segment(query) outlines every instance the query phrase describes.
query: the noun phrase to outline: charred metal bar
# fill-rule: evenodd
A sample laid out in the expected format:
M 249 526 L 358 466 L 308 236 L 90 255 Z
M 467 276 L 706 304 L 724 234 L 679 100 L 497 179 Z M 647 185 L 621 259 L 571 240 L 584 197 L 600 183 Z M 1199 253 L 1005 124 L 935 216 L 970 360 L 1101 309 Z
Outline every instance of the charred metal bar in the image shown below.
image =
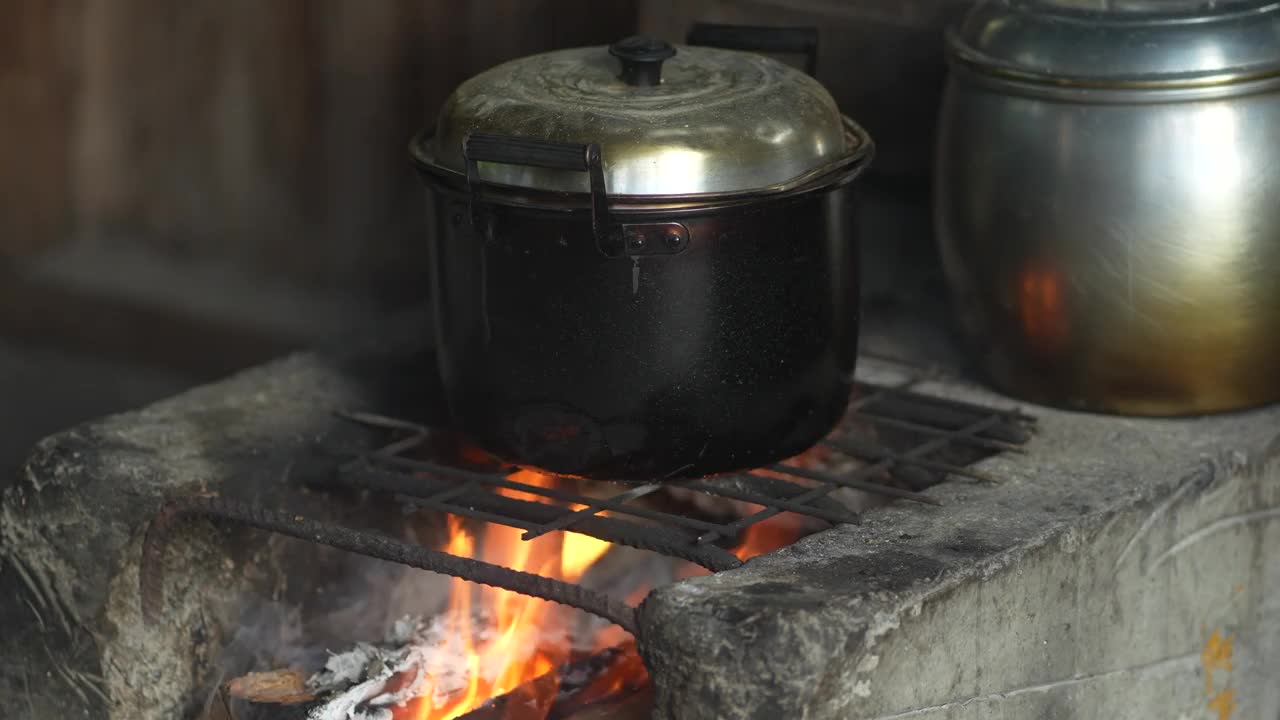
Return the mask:
M 847 413 L 852 414 L 867 405 L 877 402 L 892 390 L 909 393 L 911 387 L 921 382 L 919 378 L 913 377 L 902 382 L 895 386 L 875 386 L 856 383 L 854 396 L 847 408 Z
M 803 495 L 807 489 L 787 481 L 761 475 L 747 474 L 730 475 L 681 482 L 676 486 L 711 495 L 719 496 L 806 515 L 837 524 L 861 524 L 861 517 L 838 502 L 828 497 L 815 498 L 813 504 L 798 502 L 793 498 Z
M 445 488 L 423 499 L 433 502 L 440 503 L 449 501 L 473 491 L 477 487 L 477 483 L 473 480 L 465 480 L 451 487 Z
M 1007 420 L 1003 414 L 965 406 L 946 406 L 919 401 L 916 395 L 895 394 L 885 391 L 875 402 L 864 405 L 858 411 L 861 415 L 882 417 L 925 425 L 938 429 L 951 430 L 962 428 L 984 417 L 996 417 L 998 421 L 984 430 L 980 436 L 1008 443 L 1021 444 L 1027 442 L 1030 436 L 1028 431 L 1017 422 Z
M 320 522 L 294 513 L 251 506 L 217 498 L 198 497 L 170 502 L 152 521 L 145 534 L 139 580 L 143 615 L 150 622 L 155 622 L 163 605 L 163 556 L 170 534 L 183 521 L 195 517 L 226 521 L 321 544 L 354 553 L 446 575 L 555 602 L 588 612 L 613 622 L 634 635 L 637 631 L 635 608 L 577 585 L 416 546 L 373 532 Z
M 975 405 L 967 402 L 919 392 L 912 392 L 900 386 L 880 388 L 884 393 L 915 404 L 931 405 L 981 416 L 996 415 L 1004 419 L 1021 423 L 1034 423 L 1035 417 L 1015 408 L 1001 409 Z
M 836 438 L 829 438 L 821 443 L 846 455 L 868 462 L 875 462 L 895 459 L 895 453 L 871 438 L 850 433 Z M 917 461 L 893 462 L 888 469 L 890 475 L 916 489 L 923 489 L 931 486 L 940 480 Z
M 528 530 L 523 534 L 522 539 L 530 540 L 551 531 L 567 529 L 581 519 L 592 516 L 603 510 L 621 510 L 625 512 L 624 503 L 651 493 L 658 490 L 662 486 L 655 484 L 639 485 L 611 498 L 592 500 L 583 508 L 563 514 L 555 520 L 540 527 Z
M 1003 441 L 969 435 L 956 435 L 954 430 L 939 428 L 924 424 L 876 415 L 858 412 L 857 417 L 873 424 L 907 430 L 937 438 L 946 438 L 968 445 L 1008 453 L 1024 453 L 1025 451 L 1020 445 Z M 999 422 L 999 417 L 989 415 L 988 419 L 993 422 Z
M 698 544 L 709 544 L 722 538 L 736 536 L 744 529 L 750 525 L 760 522 L 783 512 L 780 508 L 771 506 L 729 524 L 722 529 L 704 534 L 697 539 Z M 841 487 L 831 483 L 825 483 L 809 489 L 793 500 L 793 502 L 806 503 L 814 502 L 828 495 Z M 860 468 L 853 474 L 867 476 L 886 469 L 891 464 L 887 461 L 882 461 L 876 464 Z
M 560 501 L 588 506 L 598 506 L 602 510 L 610 510 L 655 522 L 664 523 L 695 530 L 713 529 L 716 525 L 691 517 L 663 512 L 659 510 L 628 504 L 617 499 L 637 490 L 633 488 L 612 498 L 594 498 L 558 488 L 537 486 L 510 480 L 503 475 L 474 472 L 409 458 L 372 456 L 363 459 L 366 463 L 383 464 L 415 472 L 430 474 L 437 477 L 472 480 L 483 485 L 519 491 Z M 649 488 L 649 484 L 637 487 Z
M 398 455 L 421 446 L 428 438 L 430 434 L 429 428 L 415 423 L 368 412 L 358 412 L 338 411 L 338 416 L 364 426 L 383 429 L 404 431 L 410 433 L 407 437 L 396 440 L 376 450 L 373 454 L 384 455 Z
M 996 417 L 990 416 L 966 428 L 943 433 L 903 454 L 902 457 L 919 457 L 947 446 L 950 442 L 969 438 L 991 424 L 998 421 Z M 767 519 L 783 511 L 777 508 L 769 507 L 726 526 L 725 530 L 712 532 L 699 537 L 697 541 L 700 545 L 710 543 L 723 537 L 722 532 L 730 532 L 735 535 L 747 526 Z M 823 485 L 811 489 L 793 500 L 797 502 L 811 502 L 836 490 L 840 486 L 826 481 Z M 888 460 L 883 460 L 872 465 L 863 467 L 851 474 L 853 478 L 869 477 L 875 473 L 887 468 L 892 462 Z
M 955 464 L 939 462 L 930 459 L 907 457 L 899 454 L 863 437 L 851 435 L 847 435 L 836 438 L 829 438 L 822 443 L 846 455 L 870 462 L 885 460 L 891 460 L 896 463 L 907 464 L 941 473 L 958 475 L 989 483 L 1000 483 L 999 479 L 985 473 Z
M 369 489 L 404 496 L 408 502 L 441 511 L 464 516 L 479 517 L 478 513 L 488 513 L 483 519 L 525 529 L 544 525 L 555 521 L 570 510 L 559 506 L 510 498 L 478 489 L 446 502 L 431 502 L 432 494 L 455 486 L 453 481 L 427 475 L 406 475 L 385 470 L 370 465 L 361 472 L 351 473 L 345 482 Z M 618 518 L 593 515 L 577 522 L 573 531 L 601 539 L 688 560 L 716 572 L 741 565 L 741 561 L 727 550 L 711 545 L 699 545 L 693 542 L 693 536 L 670 527 L 642 525 Z
M 609 498 L 591 497 L 560 487 L 543 487 L 512 480 L 501 472 L 468 470 L 410 458 L 397 454 L 428 436 L 429 430 L 419 425 L 367 413 L 345 413 L 348 418 L 369 425 L 413 434 L 344 466 L 347 485 L 394 494 L 406 503 L 521 528 L 527 540 L 554 530 L 571 530 L 602 539 L 685 559 L 717 572 L 742 564 L 730 552 L 712 544 L 714 540 L 737 536 L 745 527 L 783 512 L 797 512 L 835 523 L 858 523 L 859 516 L 828 496 L 840 487 L 938 505 L 933 497 L 871 481 L 875 474 L 885 472 L 912 488 L 929 486 L 941 479 L 933 473 L 956 474 L 990 482 L 995 480 L 983 473 L 927 456 L 951 445 L 967 445 L 979 452 L 1018 452 L 1031 433 L 1024 423 L 1032 418 L 1011 410 L 993 410 L 958 401 L 915 394 L 909 389 L 921 381 L 917 376 L 897 386 L 858 385 L 862 393 L 850 405 L 849 416 L 904 431 L 904 437 L 921 441 L 907 452 L 855 434 L 829 438 L 824 444 L 842 453 L 872 463 L 846 475 L 783 464 L 768 467 L 773 473 L 820 482 L 815 488 L 758 472 L 674 482 L 668 485 L 760 505 L 762 510 L 729 523 L 716 523 L 631 502 L 661 487 L 656 483 L 633 487 Z M 508 496 L 503 490 L 517 491 L 560 503 L 538 502 Z M 894 446 L 908 441 L 895 437 Z
M 771 471 L 830 484 L 837 485 L 872 493 L 934 505 L 941 505 L 938 500 L 919 493 L 859 479 L 853 476 L 846 477 L 833 473 L 782 464 L 774 464 L 766 467 Z M 879 464 L 886 470 L 892 465 L 893 460 L 886 460 Z
M 935 473 L 915 464 L 894 462 L 887 468 L 886 473 L 892 478 L 912 490 L 918 491 L 926 489 L 940 483 L 942 478 Z

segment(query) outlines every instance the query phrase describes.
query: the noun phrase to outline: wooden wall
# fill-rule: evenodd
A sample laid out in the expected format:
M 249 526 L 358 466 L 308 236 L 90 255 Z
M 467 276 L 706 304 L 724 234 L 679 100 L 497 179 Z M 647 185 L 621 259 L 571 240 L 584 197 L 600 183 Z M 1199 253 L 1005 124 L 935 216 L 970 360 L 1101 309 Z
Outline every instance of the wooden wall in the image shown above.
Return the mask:
M 429 122 L 449 91 L 468 76 L 506 59 L 558 47 L 609 42 L 635 30 L 634 0 L 44 0 L 0 0 L 0 255 L 0 259 L 27 256 L 70 242 L 140 246 L 173 257 L 226 262 L 315 287 L 384 287 L 409 277 L 423 260 L 424 197 L 405 157 L 411 133 Z

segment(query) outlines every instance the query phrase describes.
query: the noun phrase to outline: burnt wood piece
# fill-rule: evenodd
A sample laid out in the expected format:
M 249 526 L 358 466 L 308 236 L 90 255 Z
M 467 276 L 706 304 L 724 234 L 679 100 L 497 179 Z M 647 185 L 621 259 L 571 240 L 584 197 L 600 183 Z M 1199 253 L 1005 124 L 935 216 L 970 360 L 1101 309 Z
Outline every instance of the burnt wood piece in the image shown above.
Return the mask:
M 555 670 L 528 681 L 509 693 L 494 698 L 463 716 L 459 720 L 509 720 L 527 717 L 545 718 L 549 720 L 577 720 L 589 718 L 645 718 L 650 704 L 649 679 L 635 645 L 630 643 L 600 651 L 564 664 Z M 224 691 L 201 720 L 305 720 L 313 710 L 321 706 L 328 699 L 319 699 L 299 704 L 288 705 L 270 701 L 246 702 Z
M 225 691 L 230 697 L 258 703 L 269 703 L 287 705 L 309 702 L 315 698 L 315 694 L 307 689 L 305 674 L 296 667 L 272 671 L 249 673 L 233 680 L 227 684 Z
M 590 709 L 613 705 L 648 687 L 649 679 L 634 643 L 603 650 L 584 658 L 564 664 L 557 670 L 529 681 L 511 692 L 495 698 L 460 718 L 460 720 L 508 720 L 527 716 L 521 713 L 536 709 L 531 717 L 545 717 L 549 720 L 569 720 Z

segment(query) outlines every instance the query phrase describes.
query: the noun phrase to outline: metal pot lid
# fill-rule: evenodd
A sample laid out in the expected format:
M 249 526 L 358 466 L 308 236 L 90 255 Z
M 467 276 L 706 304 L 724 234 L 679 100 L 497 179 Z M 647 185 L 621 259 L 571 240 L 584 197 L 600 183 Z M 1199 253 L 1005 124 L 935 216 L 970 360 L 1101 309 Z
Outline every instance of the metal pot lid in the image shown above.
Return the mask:
M 780 62 L 756 54 L 707 47 L 675 46 L 638 35 L 610 46 L 560 50 L 506 62 L 460 84 L 440 111 L 434 138 L 416 141 L 412 152 L 420 163 L 465 173 L 464 141 L 472 132 L 562 143 L 599 144 L 608 195 L 645 196 L 715 195 L 777 188 L 869 153 L 872 145 L 856 126 L 847 125 L 831 95 L 816 80 Z M 588 192 L 588 178 L 583 172 L 480 161 L 479 176 L 487 182 L 541 190 Z
M 1280 3 L 1275 0 L 983 0 L 949 34 L 949 45 L 954 58 L 980 69 L 1025 80 L 1081 85 L 1128 87 L 1167 87 L 1212 85 L 1260 78 L 1280 73 Z

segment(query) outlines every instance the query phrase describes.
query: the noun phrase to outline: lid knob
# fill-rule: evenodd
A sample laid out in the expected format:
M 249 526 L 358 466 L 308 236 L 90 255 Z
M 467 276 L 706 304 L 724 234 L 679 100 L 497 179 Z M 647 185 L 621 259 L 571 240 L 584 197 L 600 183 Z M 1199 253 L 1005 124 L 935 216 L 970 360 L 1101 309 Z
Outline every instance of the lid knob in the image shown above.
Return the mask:
M 610 54 L 620 60 L 622 65 L 621 79 L 629 85 L 638 86 L 654 86 L 660 84 L 662 63 L 676 54 L 676 48 L 663 40 L 641 35 L 635 35 L 619 41 L 609 47 Z

